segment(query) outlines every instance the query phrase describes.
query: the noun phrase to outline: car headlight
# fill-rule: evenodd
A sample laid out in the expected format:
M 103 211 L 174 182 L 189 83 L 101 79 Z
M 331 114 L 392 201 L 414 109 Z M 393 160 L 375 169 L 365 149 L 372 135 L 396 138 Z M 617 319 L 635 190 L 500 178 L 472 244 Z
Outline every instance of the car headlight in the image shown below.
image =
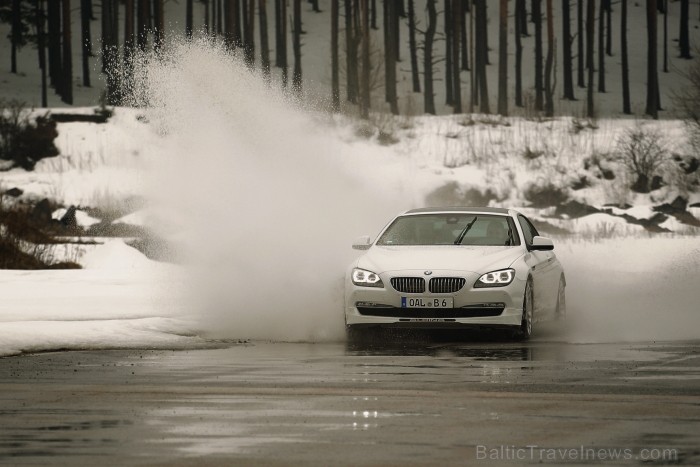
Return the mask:
M 515 277 L 515 273 L 514 269 L 503 269 L 486 273 L 479 277 L 479 278 L 474 285 L 475 288 L 496 287 L 502 287 L 511 283 Z
M 366 270 L 358 268 L 354 268 L 352 274 L 352 280 L 355 285 L 369 287 L 384 287 L 379 275 L 371 271 Z

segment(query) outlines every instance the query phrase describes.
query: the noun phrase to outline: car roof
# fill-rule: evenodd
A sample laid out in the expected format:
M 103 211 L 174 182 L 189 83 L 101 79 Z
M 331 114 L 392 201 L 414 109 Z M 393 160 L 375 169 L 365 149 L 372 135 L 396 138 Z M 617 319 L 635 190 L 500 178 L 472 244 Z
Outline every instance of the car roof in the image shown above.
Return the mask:
M 406 215 L 436 213 L 451 213 L 455 212 L 468 213 L 482 213 L 487 214 L 510 215 L 512 210 L 506 208 L 488 207 L 428 207 L 424 208 L 413 209 L 405 212 L 404 215 Z

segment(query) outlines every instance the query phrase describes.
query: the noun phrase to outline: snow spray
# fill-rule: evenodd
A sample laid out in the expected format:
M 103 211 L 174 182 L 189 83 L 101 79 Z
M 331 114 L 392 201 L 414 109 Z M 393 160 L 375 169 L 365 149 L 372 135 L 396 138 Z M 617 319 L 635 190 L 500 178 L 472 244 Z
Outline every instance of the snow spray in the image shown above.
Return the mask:
M 540 326 L 541 333 L 536 334 L 537 340 L 555 340 L 580 343 L 628 342 L 688 340 L 697 340 L 700 327 L 700 290 L 697 285 L 700 274 L 700 242 L 696 236 L 652 236 L 591 240 L 572 239 L 555 242 L 555 251 L 564 265 L 567 279 L 567 303 L 568 315 L 563 326 Z
M 197 311 L 203 335 L 215 338 L 290 341 L 323 341 L 344 339 L 343 282 L 346 269 L 357 253 L 350 248 L 355 237 L 375 233 L 390 216 L 407 207 L 407 198 L 396 191 L 365 182 L 374 169 L 369 142 L 347 143 L 328 135 L 329 117 L 303 111 L 273 86 L 269 86 L 222 46 L 199 38 L 190 42 L 172 42 L 161 58 L 141 57 L 137 64 L 132 95 L 136 104 L 143 104 L 149 122 L 163 135 L 163 160 L 159 167 L 152 203 L 176 210 L 185 221 L 186 229 L 179 237 L 191 274 L 191 288 L 184 294 L 189 306 Z

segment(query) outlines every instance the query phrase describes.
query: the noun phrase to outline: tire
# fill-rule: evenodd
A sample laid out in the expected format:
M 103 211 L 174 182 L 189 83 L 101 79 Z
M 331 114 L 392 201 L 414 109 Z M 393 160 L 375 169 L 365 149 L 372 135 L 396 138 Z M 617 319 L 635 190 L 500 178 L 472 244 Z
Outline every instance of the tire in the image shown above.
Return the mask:
M 523 301 L 523 312 L 521 324 L 515 334 L 516 339 L 522 341 L 528 340 L 532 334 L 533 312 L 534 306 L 533 295 L 534 297 L 532 280 L 528 279 L 525 289 Z
M 560 279 L 558 293 L 557 302 L 555 312 L 555 318 L 558 320 L 564 320 L 566 317 L 566 306 L 565 285 L 565 281 L 563 275 Z

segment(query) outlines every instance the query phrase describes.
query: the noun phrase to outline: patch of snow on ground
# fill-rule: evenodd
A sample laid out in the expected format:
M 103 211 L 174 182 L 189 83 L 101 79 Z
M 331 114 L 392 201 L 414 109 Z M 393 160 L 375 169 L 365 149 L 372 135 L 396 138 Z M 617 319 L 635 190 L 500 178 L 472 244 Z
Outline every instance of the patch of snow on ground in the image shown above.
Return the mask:
M 148 216 L 148 212 L 145 210 L 140 210 L 121 217 L 113 221 L 112 224 L 124 224 L 136 226 L 143 226 L 146 224 L 146 220 Z
M 163 264 L 160 268 L 134 269 L 49 270 L 41 271 L 0 271 L 0 356 L 25 352 L 63 349 L 148 348 L 180 348 L 206 345 L 205 341 L 195 336 L 196 324 L 178 301 L 177 291 L 181 289 L 184 280 L 182 270 Z M 113 252 L 119 249 L 106 246 Z

